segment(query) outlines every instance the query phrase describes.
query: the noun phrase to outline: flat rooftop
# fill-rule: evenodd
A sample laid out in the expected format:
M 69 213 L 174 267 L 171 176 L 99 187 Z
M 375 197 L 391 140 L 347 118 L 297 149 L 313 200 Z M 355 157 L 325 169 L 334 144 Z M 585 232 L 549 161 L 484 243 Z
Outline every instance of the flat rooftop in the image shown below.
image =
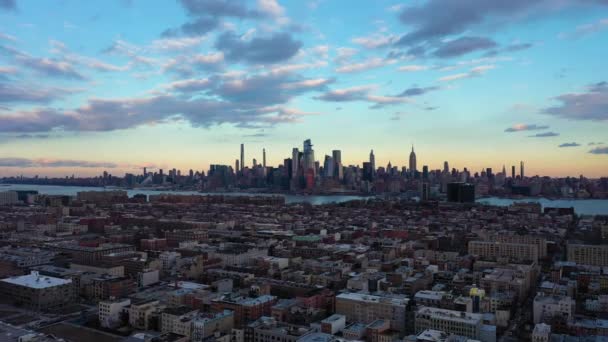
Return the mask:
M 0 281 L 29 288 L 40 289 L 48 288 L 72 283 L 71 279 L 65 279 L 39 275 L 39 273 L 33 270 L 30 274 L 26 275 L 7 278 L 0 280 Z

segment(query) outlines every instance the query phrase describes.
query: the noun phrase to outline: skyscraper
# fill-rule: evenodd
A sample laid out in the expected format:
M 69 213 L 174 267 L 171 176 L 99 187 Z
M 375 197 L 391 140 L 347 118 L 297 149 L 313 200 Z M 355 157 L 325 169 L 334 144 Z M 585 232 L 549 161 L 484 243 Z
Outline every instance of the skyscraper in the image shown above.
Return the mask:
M 413 176 L 415 174 L 417 170 L 416 161 L 416 153 L 415 155 L 413 144 L 412 146 L 412 150 L 409 157 L 409 166 L 410 172 Z
M 240 166 L 239 159 L 236 159 L 235 162 L 235 169 L 237 173 L 240 171 Z
M 293 148 L 292 153 L 292 178 L 294 178 L 298 175 L 299 167 L 299 152 L 298 148 Z
M 511 172 L 512 170 L 511 178 L 514 179 L 516 178 L 516 174 L 515 167 L 513 164 L 512 167 Z
M 333 157 L 326 155 L 324 161 L 324 177 L 329 178 L 333 178 L 334 176 L 334 171 L 335 163 Z
M 303 146 L 303 160 L 302 165 L 303 163 L 304 172 L 307 172 L 309 170 L 313 170 L 313 174 L 314 176 L 315 166 L 315 162 L 314 151 L 312 148 L 312 144 L 310 139 L 308 139 L 304 141 Z
M 523 181 L 524 178 L 524 162 L 522 161 L 520 161 L 520 176 Z
M 264 147 L 263 149 L 263 162 L 262 160 L 263 172 L 265 176 L 266 174 L 266 151 Z
M 443 172 L 445 173 L 449 173 L 449 166 L 448 161 L 444 161 L 444 167 Z
M 339 150 L 333 150 L 332 153 L 332 157 L 335 165 L 334 166 L 334 175 L 337 179 L 341 180 L 343 177 L 343 169 L 341 157 L 341 151 Z
M 244 144 L 241 144 L 240 159 L 240 165 L 241 169 L 244 169 L 245 167 Z
M 428 180 L 429 174 L 428 166 L 424 164 L 422 173 L 422 177 L 424 180 Z
M 371 173 L 372 179 L 374 178 L 376 170 L 375 157 L 373 150 L 371 150 L 369 158 L 370 165 L 371 169 Z

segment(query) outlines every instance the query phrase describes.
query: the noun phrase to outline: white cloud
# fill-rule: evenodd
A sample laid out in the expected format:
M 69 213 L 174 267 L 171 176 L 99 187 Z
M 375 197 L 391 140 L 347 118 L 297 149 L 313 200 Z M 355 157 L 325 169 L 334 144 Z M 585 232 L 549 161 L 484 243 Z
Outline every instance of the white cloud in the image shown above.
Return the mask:
M 429 67 L 424 65 L 405 65 L 407 66 L 402 66 L 397 69 L 398 70 L 404 72 L 412 72 L 428 70 Z
M 393 59 L 387 59 L 375 57 L 366 60 L 362 62 L 358 63 L 344 65 L 336 69 L 336 72 L 341 73 L 351 73 L 360 72 L 376 68 L 379 68 L 388 65 L 393 64 L 397 61 Z

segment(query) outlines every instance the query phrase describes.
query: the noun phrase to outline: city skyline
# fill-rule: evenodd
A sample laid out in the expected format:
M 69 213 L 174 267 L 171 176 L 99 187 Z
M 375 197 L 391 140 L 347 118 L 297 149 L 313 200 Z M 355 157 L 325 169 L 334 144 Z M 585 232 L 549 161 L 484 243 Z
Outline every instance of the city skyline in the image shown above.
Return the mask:
M 221 0 L 137 1 L 114 0 L 95 7 L 79 1 L 9 1 L 0 2 L 0 176 L 97 176 L 105 170 L 116 175 L 138 172 L 142 167 L 208 170 L 211 164 L 250 166 L 253 158 L 276 167 L 308 138 L 315 144 L 315 160 L 323 164 L 324 156 L 341 149 L 343 165 L 362 165 L 373 148 L 376 166 L 407 166 L 412 142 L 418 155 L 417 168 L 442 169 L 446 159 L 451 167 L 476 171 L 490 167 L 498 171 L 525 162 L 527 175 L 603 177 L 608 169 L 608 79 L 600 73 L 608 56 L 608 19 L 603 1 L 515 1 L 505 5 L 500 1 L 472 1 L 460 6 L 435 0 L 416 2 L 380 1 L 347 7 L 332 1 Z M 246 157 L 241 161 L 238 144 L 247 144 Z

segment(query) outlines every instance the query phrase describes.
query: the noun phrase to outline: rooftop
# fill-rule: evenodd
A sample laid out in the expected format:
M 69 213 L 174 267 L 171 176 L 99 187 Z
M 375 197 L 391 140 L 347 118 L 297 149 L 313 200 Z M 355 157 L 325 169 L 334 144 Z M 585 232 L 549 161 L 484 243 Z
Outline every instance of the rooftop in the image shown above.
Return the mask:
M 64 279 L 46 276 L 42 276 L 36 271 L 32 271 L 29 275 L 17 276 L 3 279 L 0 281 L 12 284 L 31 288 L 38 289 L 48 288 L 63 285 L 69 284 L 73 281 Z

